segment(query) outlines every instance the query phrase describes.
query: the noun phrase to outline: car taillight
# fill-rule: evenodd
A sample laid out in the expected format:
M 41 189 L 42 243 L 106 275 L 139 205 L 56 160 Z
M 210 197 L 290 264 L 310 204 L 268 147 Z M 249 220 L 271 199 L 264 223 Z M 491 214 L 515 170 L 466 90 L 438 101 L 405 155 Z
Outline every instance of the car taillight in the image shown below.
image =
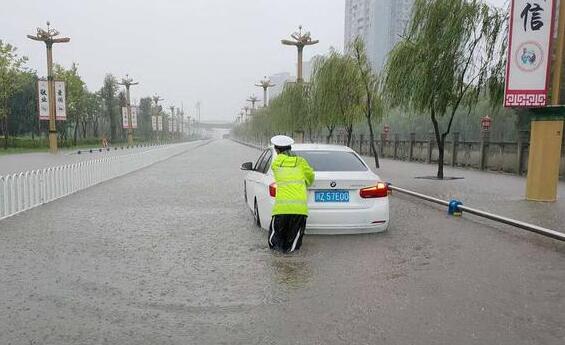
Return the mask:
M 360 194 L 361 198 L 376 198 L 387 197 L 388 195 L 388 188 L 386 184 L 381 182 L 380 182 L 375 185 L 375 186 L 364 188 L 360 190 Z
M 269 193 L 271 197 L 276 197 L 276 190 L 277 188 L 276 183 L 273 183 L 269 185 Z

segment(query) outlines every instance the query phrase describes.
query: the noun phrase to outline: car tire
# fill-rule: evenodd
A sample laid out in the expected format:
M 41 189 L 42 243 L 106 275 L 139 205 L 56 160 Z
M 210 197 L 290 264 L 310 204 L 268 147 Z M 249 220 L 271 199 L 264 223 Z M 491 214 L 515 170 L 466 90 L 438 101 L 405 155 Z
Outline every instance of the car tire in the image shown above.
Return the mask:
M 255 198 L 254 207 L 254 215 L 255 223 L 257 227 L 261 228 L 261 224 L 259 211 L 257 201 Z

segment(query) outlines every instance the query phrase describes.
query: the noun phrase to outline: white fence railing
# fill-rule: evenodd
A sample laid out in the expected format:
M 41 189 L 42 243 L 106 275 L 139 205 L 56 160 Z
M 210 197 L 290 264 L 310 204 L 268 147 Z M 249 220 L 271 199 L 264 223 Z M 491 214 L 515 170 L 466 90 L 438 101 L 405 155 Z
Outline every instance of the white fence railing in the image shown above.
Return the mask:
M 95 185 L 151 165 L 186 151 L 190 147 L 194 147 L 194 143 L 183 143 L 159 147 L 145 151 L 128 154 L 83 161 L 71 164 L 55 167 L 23 172 L 5 176 L 0 176 L 0 220 L 85 189 Z

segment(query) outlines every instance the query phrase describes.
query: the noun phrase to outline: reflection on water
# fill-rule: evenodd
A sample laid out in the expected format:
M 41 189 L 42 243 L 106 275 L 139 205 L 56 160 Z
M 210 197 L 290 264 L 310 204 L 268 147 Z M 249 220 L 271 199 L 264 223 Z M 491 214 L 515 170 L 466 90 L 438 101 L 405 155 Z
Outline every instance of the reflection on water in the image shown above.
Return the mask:
M 291 289 L 298 289 L 307 287 L 312 280 L 313 274 L 312 270 L 308 263 L 297 257 L 290 257 L 286 255 L 273 255 L 271 263 L 274 281 L 278 284 Z

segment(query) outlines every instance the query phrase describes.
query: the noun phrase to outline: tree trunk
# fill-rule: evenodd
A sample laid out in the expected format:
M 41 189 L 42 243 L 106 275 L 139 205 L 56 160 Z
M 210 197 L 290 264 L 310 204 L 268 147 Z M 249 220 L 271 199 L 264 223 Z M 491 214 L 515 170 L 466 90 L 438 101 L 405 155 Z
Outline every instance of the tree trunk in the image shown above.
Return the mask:
M 77 145 L 77 141 L 79 128 L 79 122 L 78 118 L 75 122 L 75 125 L 73 137 L 73 145 L 75 146 Z
M 375 141 L 375 137 L 373 128 L 372 124 L 370 120 L 368 120 L 369 129 L 370 139 L 370 143 L 371 151 L 373 155 L 375 160 L 375 164 L 376 168 L 380 168 L 379 157 L 378 152 L 376 148 Z
M 330 142 L 330 140 L 333 134 L 334 128 L 332 127 L 333 128 L 328 128 L 328 131 L 329 133 L 326 138 L 326 143 L 329 144 Z
M 439 179 L 443 179 L 444 177 L 444 158 L 445 138 L 442 138 L 438 143 L 437 145 L 439 154 L 438 155 L 438 165 L 437 178 Z
M 2 122 L 2 130 L 4 137 L 4 149 L 7 150 L 8 148 L 8 123 L 8 119 L 6 116 Z
M 353 125 L 348 125 L 346 128 L 346 133 L 347 137 L 346 139 L 347 147 L 351 147 L 352 134 L 353 130 Z
M 84 120 L 82 122 L 82 135 L 83 139 L 87 137 L 87 130 L 88 122 Z
M 95 119 L 93 122 L 93 135 L 94 137 L 98 137 L 98 128 L 99 122 L 98 124 L 98 119 Z
M 113 142 L 117 141 L 117 131 L 116 120 L 114 114 L 114 113 L 111 109 L 109 115 L 110 120 L 111 138 L 111 139 Z
M 440 133 L 439 124 L 437 120 L 435 115 L 435 111 L 432 104 L 430 112 L 431 118 L 433 124 L 434 132 L 439 153 L 438 161 L 438 165 L 437 178 L 442 180 L 444 177 L 444 172 L 443 170 L 444 164 L 443 160 L 444 156 L 444 144 L 445 138 Z

